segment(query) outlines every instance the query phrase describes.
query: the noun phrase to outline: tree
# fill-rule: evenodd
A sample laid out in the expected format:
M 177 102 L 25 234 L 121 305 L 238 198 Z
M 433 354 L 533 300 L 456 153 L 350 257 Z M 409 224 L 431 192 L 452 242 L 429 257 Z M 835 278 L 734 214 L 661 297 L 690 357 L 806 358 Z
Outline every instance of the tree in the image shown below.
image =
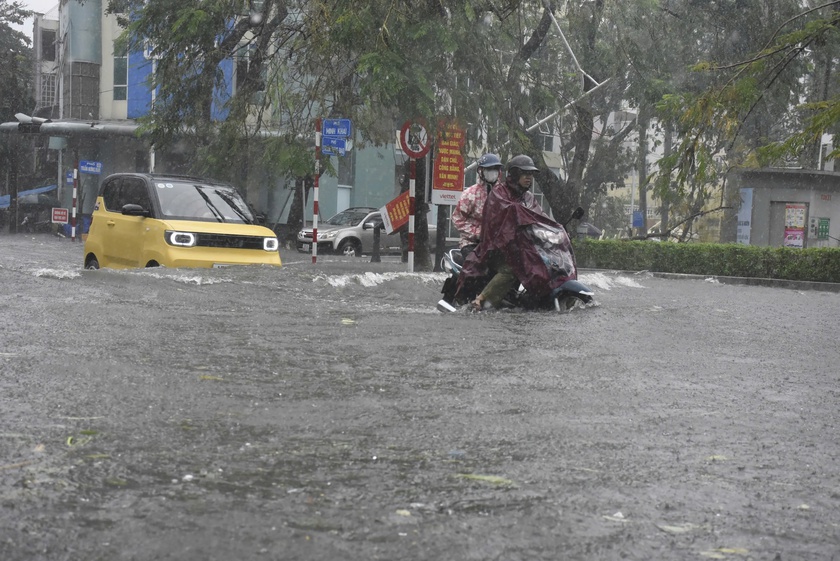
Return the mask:
M 809 164 L 814 165 L 813 147 L 824 132 L 833 132 L 840 117 L 840 98 L 831 80 L 839 40 L 840 2 L 831 1 L 808 7 L 813 2 L 781 3 L 777 12 L 761 17 L 760 6 L 753 5 L 753 25 L 744 29 L 763 29 L 767 33 L 743 44 L 734 62 L 727 62 L 720 51 L 710 53 L 720 62 L 699 62 L 692 69 L 711 78 L 713 82 L 704 89 L 665 96 L 659 109 L 675 121 L 680 129 L 681 140 L 669 163 L 675 171 L 677 181 L 684 184 L 691 178 L 716 181 L 728 168 L 719 165 L 723 157 L 733 166 L 760 166 L 786 163 L 811 151 Z
M 26 111 L 33 106 L 31 87 L 32 72 L 30 41 L 29 37 L 13 28 L 11 24 L 22 24 L 27 16 L 31 16 L 31 11 L 26 10 L 22 2 L 6 0 L 0 0 L 0 83 L 4 84 L 0 92 L 0 117 L 4 122 L 14 120 L 15 113 Z
M 22 2 L 5 0 L 0 0 L 0 83 L 4 85 L 0 89 L 0 122 L 15 121 L 15 113 L 24 112 L 28 113 L 34 104 L 31 93 L 31 53 L 29 38 L 22 33 L 12 28 L 11 24 L 22 24 L 25 18 L 31 15 L 30 11 L 24 9 Z M 8 171 L 0 179 L 4 184 L 10 182 L 11 192 L 16 195 L 18 186 L 21 180 L 18 175 L 19 138 L 15 135 L 3 135 L 0 145 L 0 170 Z M 12 205 L 9 226 L 15 229 L 17 224 L 16 205 Z
M 607 194 L 607 185 L 620 181 L 631 167 L 640 169 L 640 201 L 653 178 L 664 226 L 676 212 L 676 222 L 690 220 L 706 206 L 717 182 L 711 168 L 719 166 L 724 137 L 708 126 L 697 136 L 691 121 L 693 113 L 704 127 L 712 123 L 699 93 L 708 87 L 711 76 L 684 71 L 699 60 L 721 59 L 726 52 L 744 56 L 791 12 L 790 0 L 648 0 L 569 2 L 554 0 L 262 0 L 185 0 L 174 5 L 167 0 L 110 0 L 111 11 L 133 15 L 125 18 L 129 46 L 156 45 L 158 100 L 144 125 L 159 145 L 191 133 L 210 172 L 243 174 L 236 165 L 258 157 L 280 174 L 311 184 L 313 170 L 312 131 L 315 117 L 351 117 L 366 143 L 393 143 L 394 131 L 407 118 L 424 117 L 434 135 L 439 117 L 453 117 L 468 127 L 470 151 L 494 150 L 507 157 L 520 152 L 533 156 L 543 170 L 537 179 L 556 217 L 563 220 L 575 206 L 589 207 Z M 751 119 L 744 120 L 751 140 L 775 137 L 795 124 L 768 118 L 805 90 L 801 65 L 796 73 L 784 74 L 787 95 L 756 97 Z M 563 170 L 559 176 L 549 170 L 542 154 L 548 140 L 559 137 Z M 670 155 L 648 170 L 649 152 L 655 144 L 643 141 L 647 133 L 657 139 L 666 134 Z M 230 61 L 236 66 L 235 89 L 230 97 L 219 95 L 232 80 Z M 620 120 L 610 117 L 630 108 L 638 118 Z M 633 153 L 627 151 L 627 140 L 635 133 L 641 139 Z M 753 145 L 745 143 L 726 151 L 729 156 Z M 830 72 L 817 76 L 827 85 Z M 214 120 L 214 111 L 224 114 L 224 120 Z M 695 101 L 699 110 L 685 112 Z

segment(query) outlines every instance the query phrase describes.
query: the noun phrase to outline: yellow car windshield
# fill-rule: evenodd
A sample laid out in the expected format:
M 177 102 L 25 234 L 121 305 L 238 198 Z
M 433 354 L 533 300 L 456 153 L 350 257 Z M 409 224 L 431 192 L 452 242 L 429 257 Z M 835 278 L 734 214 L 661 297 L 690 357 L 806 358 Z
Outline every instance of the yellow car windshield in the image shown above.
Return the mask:
M 242 197 L 233 187 L 222 185 L 212 185 L 183 182 L 155 182 L 155 188 L 163 218 L 193 220 L 240 223 L 250 224 L 255 223 L 255 219 L 249 207 Z

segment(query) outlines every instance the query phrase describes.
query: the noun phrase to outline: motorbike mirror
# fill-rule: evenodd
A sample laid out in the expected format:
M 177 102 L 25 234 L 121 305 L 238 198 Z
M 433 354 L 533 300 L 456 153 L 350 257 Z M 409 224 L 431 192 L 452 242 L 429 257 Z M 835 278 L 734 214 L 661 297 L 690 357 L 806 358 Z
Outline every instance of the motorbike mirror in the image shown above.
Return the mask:
M 577 207 L 571 216 L 563 225 L 564 228 L 567 228 L 569 224 L 572 220 L 580 219 L 585 213 L 583 207 Z

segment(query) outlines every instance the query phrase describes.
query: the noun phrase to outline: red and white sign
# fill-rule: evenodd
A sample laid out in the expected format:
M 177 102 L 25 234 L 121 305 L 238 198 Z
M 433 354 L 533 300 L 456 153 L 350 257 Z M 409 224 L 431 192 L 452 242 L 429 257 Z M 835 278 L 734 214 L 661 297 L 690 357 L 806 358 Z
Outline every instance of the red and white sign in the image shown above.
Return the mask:
M 464 161 L 462 150 L 465 143 L 465 131 L 455 123 L 451 123 L 445 126 L 441 126 L 436 145 L 436 154 L 434 163 L 432 193 L 431 201 L 433 204 L 456 205 L 463 190 L 464 176 Z
M 381 208 L 380 211 L 383 221 L 383 225 L 387 234 L 390 234 L 406 225 L 409 218 L 409 192 L 405 191 Z
M 64 208 L 52 208 L 52 223 L 64 224 L 68 223 L 69 219 L 69 213 L 68 209 Z
M 807 204 L 795 203 L 787 203 L 785 210 L 785 226 L 783 247 L 804 248 L 805 231 L 807 208 Z
M 419 159 L 426 155 L 430 149 L 430 145 L 428 132 L 425 126 L 419 122 L 406 121 L 400 131 L 400 143 L 403 150 L 410 158 Z

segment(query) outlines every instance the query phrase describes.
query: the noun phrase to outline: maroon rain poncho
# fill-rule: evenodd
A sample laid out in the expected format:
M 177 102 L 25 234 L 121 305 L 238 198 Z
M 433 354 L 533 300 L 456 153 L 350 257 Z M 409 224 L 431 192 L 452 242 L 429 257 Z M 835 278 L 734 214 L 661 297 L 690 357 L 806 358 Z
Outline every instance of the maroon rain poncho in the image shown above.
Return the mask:
M 562 225 L 548 217 L 529 191 L 520 189 L 509 177 L 508 182 L 494 186 L 485 205 L 482 226 L 482 240 L 473 253 L 467 258 L 459 282 L 459 289 L 470 279 L 488 275 L 488 262 L 494 252 L 500 252 L 520 282 L 530 294 L 541 295 L 546 294 L 567 280 L 577 278 L 576 267 L 569 237 Z

